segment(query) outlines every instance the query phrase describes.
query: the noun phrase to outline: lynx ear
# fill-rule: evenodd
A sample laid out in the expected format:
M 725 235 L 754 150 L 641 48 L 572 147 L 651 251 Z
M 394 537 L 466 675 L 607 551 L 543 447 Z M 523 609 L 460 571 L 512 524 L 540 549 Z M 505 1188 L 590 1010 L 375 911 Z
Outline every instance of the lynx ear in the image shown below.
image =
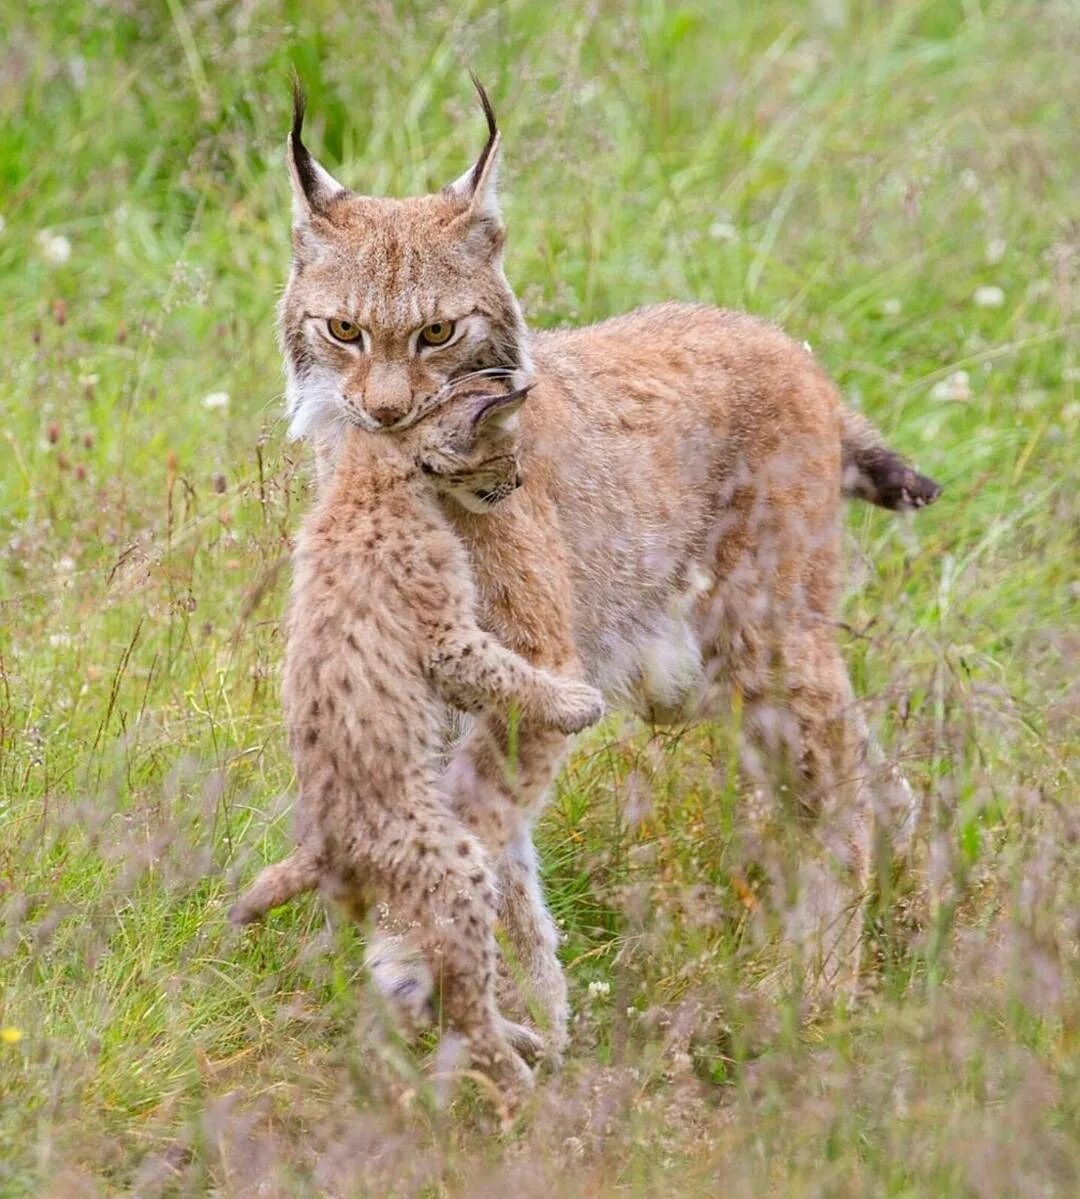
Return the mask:
M 478 159 L 468 171 L 446 187 L 443 192 L 463 205 L 464 215 L 455 220 L 465 220 L 467 227 L 466 240 L 479 252 L 495 255 L 502 247 L 504 230 L 497 199 L 496 180 L 501 139 L 494 111 L 487 93 L 475 75 L 470 71 L 470 76 L 478 94 L 488 126 L 488 140 Z
M 523 404 L 532 384 L 501 395 L 484 398 L 473 415 L 472 422 L 473 429 L 478 432 L 482 429 L 497 428 L 505 430 L 511 429 L 513 420 Z
M 293 77 L 293 108 L 292 125 L 287 144 L 287 156 L 293 191 L 293 202 L 294 223 L 299 226 L 307 223 L 312 215 L 324 212 L 330 201 L 345 192 L 345 188 L 316 161 L 302 141 L 302 129 L 306 106 L 306 98 L 298 77 Z

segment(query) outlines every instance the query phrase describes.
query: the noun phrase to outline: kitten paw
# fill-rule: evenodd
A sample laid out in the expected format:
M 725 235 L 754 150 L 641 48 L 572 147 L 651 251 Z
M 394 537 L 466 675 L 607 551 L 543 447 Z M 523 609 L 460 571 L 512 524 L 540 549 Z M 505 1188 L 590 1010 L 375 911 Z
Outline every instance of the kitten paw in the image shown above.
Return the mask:
M 598 722 L 604 714 L 604 702 L 601 693 L 595 688 L 585 683 L 574 680 L 562 680 L 558 686 L 558 697 L 551 715 L 551 724 L 561 732 L 569 734 L 578 732 Z

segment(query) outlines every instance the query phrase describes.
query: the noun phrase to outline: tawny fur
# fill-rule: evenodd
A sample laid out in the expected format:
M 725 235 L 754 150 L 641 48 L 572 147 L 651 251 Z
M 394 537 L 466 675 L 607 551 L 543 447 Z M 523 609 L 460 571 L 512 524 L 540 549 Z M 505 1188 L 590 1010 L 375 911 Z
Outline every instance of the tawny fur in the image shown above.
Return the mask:
M 596 689 L 537 669 L 481 631 L 476 622 L 474 589 L 466 553 L 440 508 L 432 482 L 451 466 L 505 477 L 512 489 L 518 480 L 513 427 L 520 398 L 498 384 L 493 391 L 470 390 L 396 439 L 380 438 L 356 428 L 344 433 L 333 476 L 298 538 L 283 685 L 285 717 L 299 785 L 298 848 L 290 858 L 264 870 L 230 914 L 234 923 L 247 923 L 300 891 L 318 885 L 359 920 L 374 906 L 378 926 L 438 989 L 442 1014 L 449 1028 L 467 1040 L 474 1062 L 513 1098 L 531 1078 L 516 1048 L 536 1049 L 535 1036 L 500 1017 L 495 1005 L 495 885 L 483 846 L 445 804 L 438 778 L 447 705 L 506 718 L 514 708 L 522 718 L 566 735 L 596 721 L 603 709 Z M 417 1011 L 423 1003 L 415 974 L 389 985 L 390 997 Z
M 322 171 L 314 184 L 297 117 L 289 146 L 294 195 L 294 259 L 279 317 L 293 433 L 313 439 L 321 478 L 329 473 L 337 451 L 339 419 L 387 430 L 386 444 L 437 401 L 449 381 L 477 370 L 502 370 L 516 382 L 536 380 L 521 422 L 525 485 L 485 515 L 470 512 L 468 479 L 461 479 L 446 509 L 471 556 L 484 626 L 531 661 L 564 673 L 580 671 L 612 700 L 654 721 L 727 714 L 733 698 L 741 711 L 751 775 L 794 781 L 816 850 L 806 854 L 796 929 L 811 976 L 826 987 L 857 972 L 859 915 L 875 818 L 902 844 L 918 817 L 914 797 L 900 774 L 882 766 L 855 705 L 834 632 L 841 576 L 839 515 L 842 494 L 859 495 L 892 508 L 917 507 L 936 498 L 937 485 L 910 470 L 865 421 L 842 407 L 836 386 L 806 350 L 767 322 L 703 305 L 666 303 L 582 329 L 530 334 L 502 270 L 503 231 L 495 195 L 498 136 L 489 110 L 489 142 L 476 166 L 438 194 L 408 199 L 374 199 L 349 192 Z M 477 721 L 458 749 L 444 782 L 455 806 L 497 856 L 501 915 L 557 1042 L 564 1036 L 567 1011 L 555 932 L 537 883 L 529 829 L 562 758 L 566 739 L 528 720 L 518 732 L 516 769 L 507 771 L 504 724 L 490 717 Z M 334 344 L 325 329 L 329 317 L 346 318 L 365 329 L 362 346 Z M 417 331 L 432 321 L 454 321 L 454 336 L 443 348 L 421 349 Z

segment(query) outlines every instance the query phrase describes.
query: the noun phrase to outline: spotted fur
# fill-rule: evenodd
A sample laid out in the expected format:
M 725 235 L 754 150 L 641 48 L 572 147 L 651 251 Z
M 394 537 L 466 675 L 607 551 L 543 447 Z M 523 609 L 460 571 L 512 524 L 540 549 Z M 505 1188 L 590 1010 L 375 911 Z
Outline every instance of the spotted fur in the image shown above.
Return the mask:
M 485 390 L 469 389 L 395 439 L 352 428 L 343 433 L 335 469 L 297 541 L 283 686 L 284 711 L 299 785 L 297 849 L 289 858 L 264 870 L 230 913 L 234 924 L 248 923 L 298 892 L 318 885 L 360 921 L 374 911 L 381 942 L 421 967 L 396 976 L 377 953 L 370 963 L 391 1004 L 414 1018 L 424 1013 L 434 989 L 446 1026 L 465 1039 L 477 1067 L 489 1073 L 511 1105 L 531 1079 L 518 1050 L 538 1050 L 536 1035 L 502 1018 L 495 1004 L 495 881 L 485 848 L 445 802 L 439 779 L 446 704 L 467 712 L 511 713 L 566 736 L 596 721 L 602 712 L 601 696 L 593 687 L 537 669 L 481 631 L 476 622 L 474 589 L 466 553 L 440 508 L 435 488 L 448 463 L 517 480 L 514 423 L 524 393 L 489 384 Z
M 564 674 L 582 673 L 614 701 L 652 720 L 681 720 L 742 711 L 748 773 L 765 781 L 791 781 L 810 830 L 799 920 L 800 959 L 825 988 L 857 972 L 858 904 L 866 883 L 872 824 L 877 820 L 901 845 L 909 840 L 917 815 L 916 799 L 899 773 L 884 766 L 859 717 L 834 632 L 841 578 L 840 503 L 846 493 L 894 508 L 915 508 L 936 499 L 937 485 L 910 470 L 865 421 L 842 406 L 836 386 L 807 350 L 765 321 L 702 304 L 661 304 L 582 329 L 529 333 L 502 269 L 503 227 L 494 190 L 500 140 L 487 102 L 489 141 L 478 163 L 438 194 L 376 200 L 299 167 L 300 127 L 294 123 L 291 158 L 295 205 L 293 266 L 280 317 L 293 433 L 313 439 L 321 476 L 331 471 L 342 421 L 384 431 L 390 441 L 428 410 L 454 378 L 483 368 L 536 382 L 520 430 L 525 484 L 482 515 L 450 501 L 446 510 L 472 559 L 485 627 L 531 661 Z M 557 937 L 538 885 L 529 829 L 564 753 L 565 737 L 532 721 L 520 726 L 513 769 L 508 771 L 504 722 L 491 715 L 476 722 L 459 747 L 445 779 L 452 802 L 497 858 L 503 921 L 557 1042 L 566 1034 L 566 990 L 556 955 Z M 454 343 L 435 352 L 417 349 L 416 330 L 434 319 L 457 321 Z M 332 346 L 319 323 L 336 314 L 364 327 L 363 347 Z

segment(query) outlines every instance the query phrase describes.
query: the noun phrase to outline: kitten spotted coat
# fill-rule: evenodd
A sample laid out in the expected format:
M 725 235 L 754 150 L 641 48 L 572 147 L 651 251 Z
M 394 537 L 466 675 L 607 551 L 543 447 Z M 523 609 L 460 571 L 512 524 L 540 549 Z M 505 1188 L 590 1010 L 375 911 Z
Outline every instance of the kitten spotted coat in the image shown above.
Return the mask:
M 487 855 L 479 840 L 445 804 L 438 779 L 447 704 L 468 712 L 519 713 L 522 719 L 569 735 L 598 720 L 602 699 L 593 687 L 536 669 L 477 627 L 473 584 L 466 552 L 441 511 L 435 486 L 454 488 L 453 468 L 470 471 L 493 493 L 519 485 L 514 428 L 524 392 L 473 386 L 397 439 L 385 439 L 356 428 L 344 431 L 334 473 L 298 537 L 282 697 L 299 787 L 297 849 L 288 859 L 264 869 L 230 914 L 234 924 L 248 923 L 299 892 L 317 885 L 361 921 L 374 910 L 382 941 L 420 965 L 388 990 L 414 1016 L 428 996 L 415 993 L 422 979 L 436 989 L 445 1025 L 467 1041 L 474 1065 L 491 1075 L 511 1105 L 532 1078 L 518 1051 L 536 1052 L 535 1034 L 502 1018 L 496 1007 L 495 885 Z

